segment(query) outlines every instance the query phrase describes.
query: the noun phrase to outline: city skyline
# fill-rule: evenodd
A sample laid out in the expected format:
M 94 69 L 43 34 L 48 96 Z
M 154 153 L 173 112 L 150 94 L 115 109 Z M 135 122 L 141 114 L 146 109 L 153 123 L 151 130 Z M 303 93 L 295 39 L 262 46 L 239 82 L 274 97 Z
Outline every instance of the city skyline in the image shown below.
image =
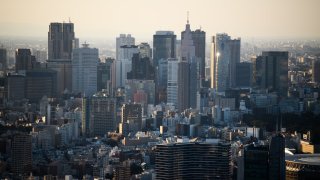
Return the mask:
M 247 0 L 239 2 L 230 0 L 226 1 L 202 1 L 202 3 L 197 3 L 194 1 L 163 1 L 156 3 L 144 0 L 140 0 L 132 2 L 112 1 L 107 2 L 98 0 L 93 3 L 83 1 L 79 2 L 71 1 L 65 2 L 57 1 L 48 8 L 47 2 L 38 0 L 30 2 L 18 1 L 8 1 L 6 0 L 2 2 L 0 14 L 0 36 L 4 36 L 45 37 L 49 22 L 69 22 L 69 18 L 75 24 L 76 34 L 80 39 L 93 38 L 101 38 L 110 40 L 114 37 L 121 33 L 129 33 L 138 39 L 144 40 L 150 40 L 155 31 L 160 30 L 171 30 L 178 34 L 183 28 L 187 18 L 187 13 L 189 10 L 191 29 L 202 29 L 207 32 L 208 37 L 220 32 L 226 32 L 235 37 L 278 38 L 320 38 L 320 24 L 316 22 L 320 14 L 317 8 L 320 4 L 320 1 L 311 0 L 306 3 L 296 0 L 292 1 L 286 0 L 279 2 L 274 0 L 270 1 L 258 1 Z M 153 8 L 157 5 L 156 10 Z

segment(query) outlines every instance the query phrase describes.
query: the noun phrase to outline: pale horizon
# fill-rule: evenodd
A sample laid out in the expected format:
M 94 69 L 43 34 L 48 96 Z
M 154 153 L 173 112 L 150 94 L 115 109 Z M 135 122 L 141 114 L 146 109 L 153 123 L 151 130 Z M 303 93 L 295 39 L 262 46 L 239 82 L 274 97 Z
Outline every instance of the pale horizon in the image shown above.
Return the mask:
M 180 39 L 180 33 L 184 30 L 187 17 L 187 10 L 190 14 L 189 19 L 192 31 L 200 28 L 206 32 L 208 38 L 213 35 L 223 32 L 227 33 L 233 37 L 250 38 L 278 38 L 283 39 L 320 38 L 320 24 L 318 19 L 320 16 L 318 9 L 320 6 L 320 1 L 316 0 L 301 1 L 299 0 L 284 0 L 280 1 L 272 0 L 265 0 L 261 1 L 249 0 L 236 1 L 228 0 L 221 1 L 205 0 L 201 1 L 181 0 L 169 1 L 171 0 L 157 1 L 144 0 L 128 1 L 117 1 L 113 0 L 109 1 L 98 0 L 92 1 L 73 0 L 69 1 L 51 1 L 35 0 L 29 1 L 7 0 L 3 0 L 0 9 L 0 36 L 19 37 L 37 37 L 46 38 L 48 31 L 50 22 L 68 22 L 69 18 L 75 25 L 75 33 L 77 38 L 81 41 L 87 38 L 112 40 L 120 34 L 131 34 L 135 37 L 137 41 L 146 41 L 151 40 L 154 33 L 159 30 L 168 30 L 173 31 Z

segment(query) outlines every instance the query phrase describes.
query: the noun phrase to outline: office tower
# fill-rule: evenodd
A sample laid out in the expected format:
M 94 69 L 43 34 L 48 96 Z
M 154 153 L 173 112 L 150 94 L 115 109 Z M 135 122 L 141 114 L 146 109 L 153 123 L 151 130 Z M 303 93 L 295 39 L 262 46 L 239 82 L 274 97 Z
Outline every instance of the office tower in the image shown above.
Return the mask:
M 144 42 L 144 43 L 139 44 L 138 47 L 139 47 L 139 51 L 141 58 L 148 57 L 150 60 L 151 65 L 153 62 L 151 59 L 152 59 L 152 50 L 149 44 Z
M 254 88 L 259 87 L 261 87 L 262 83 L 262 56 L 251 57 L 252 67 L 253 74 L 252 81 L 252 85 Z
M 170 103 L 176 106 L 177 106 L 178 102 L 178 60 L 174 58 L 169 58 L 168 61 L 168 65 L 167 76 L 168 74 L 167 83 L 167 103 Z
M 74 24 L 72 23 L 52 23 L 49 25 L 48 40 L 48 60 L 63 59 L 71 59 L 73 46 L 75 38 L 74 28 Z
M 121 122 L 124 123 L 128 123 L 130 132 L 134 132 L 141 131 L 142 127 L 142 108 L 140 104 L 124 104 L 121 109 L 122 111 Z
M 112 95 L 112 89 L 111 85 L 112 77 L 112 66 L 115 61 L 113 58 L 107 58 L 105 62 L 105 63 L 100 62 L 98 66 L 97 73 L 97 91 L 102 91 L 100 90 L 104 89 L 108 90 L 109 94 Z
M 312 81 L 316 83 L 320 83 L 320 60 L 313 60 L 312 65 Z
M 184 37 L 181 41 L 181 60 L 178 64 L 178 107 L 179 111 L 183 111 L 184 109 L 191 108 L 196 108 L 197 92 L 199 87 L 198 80 L 198 64 L 196 60 L 195 53 L 195 47 L 193 44 L 192 36 L 189 21 L 187 21 L 186 28 L 184 32 L 183 33 L 183 38 Z
M 286 175 L 285 156 L 285 139 L 283 135 L 279 133 L 277 134 L 271 138 L 269 150 L 269 180 L 284 180 Z
M 15 134 L 13 138 L 11 146 L 11 157 L 12 159 L 11 170 L 16 178 L 20 176 L 25 176 L 29 175 L 32 171 L 32 139 L 30 135 L 22 134 Z
M 21 100 L 25 98 L 26 97 L 25 94 L 25 75 L 20 74 L 16 74 L 8 73 L 7 80 L 7 85 L 6 85 L 8 100 L 11 101 Z
M 176 58 L 176 46 L 175 48 L 176 42 L 176 36 L 173 31 L 157 31 L 155 35 L 153 35 L 153 66 L 158 66 L 158 63 L 160 59 Z
M 199 76 L 201 80 L 205 79 L 205 57 L 206 39 L 206 33 L 200 29 L 196 29 L 196 30 L 191 32 L 192 34 L 193 45 L 195 46 L 195 56 L 198 58 L 199 62 Z M 184 39 L 184 32 L 185 34 L 184 30 L 181 34 L 181 39 Z
M 44 96 L 48 96 L 46 97 L 52 98 L 56 97 L 57 91 L 57 72 L 49 69 L 38 69 L 36 70 L 31 70 L 26 72 L 25 81 L 25 93 L 27 100 L 28 98 L 30 102 L 38 102 Z
M 217 57 L 216 50 L 216 41 L 215 36 L 212 36 L 211 42 L 210 53 L 210 86 L 212 89 L 216 89 L 217 88 L 216 85 L 217 74 L 216 65 L 217 65 L 216 60 L 217 60 L 216 55 Z
M 116 77 L 116 87 L 123 87 L 125 86 L 125 82 L 127 79 L 127 73 L 131 71 L 132 69 L 132 60 L 133 54 L 135 54 L 139 52 L 138 46 L 132 45 L 123 45 L 125 46 L 120 46 L 119 51 L 118 58 L 116 61 L 116 69 L 115 73 Z
M 101 92 L 98 92 L 92 96 L 83 98 L 82 127 L 82 132 L 84 135 L 97 136 L 103 136 L 107 134 L 108 132 L 115 131 L 117 122 L 116 119 L 116 99 L 110 96 L 109 96 L 108 92 L 104 91 L 99 91 Z
M 251 87 L 252 77 L 252 63 L 245 62 L 241 62 L 236 64 L 236 87 L 243 88 L 249 88 Z
M 158 62 L 158 67 L 156 67 L 156 81 L 155 79 L 156 85 L 156 95 L 157 93 L 156 100 L 156 104 L 158 104 L 162 102 L 167 102 L 167 80 L 168 76 L 167 71 L 168 63 L 168 59 L 160 59 Z
M 218 92 L 223 92 L 229 88 L 235 87 L 236 85 L 236 64 L 241 62 L 240 61 L 240 39 L 231 39 L 231 37 L 226 34 L 217 34 L 214 41 L 212 43 L 212 47 L 210 48 L 215 48 L 215 50 L 212 49 L 211 58 L 211 64 L 213 67 L 213 71 L 212 73 L 214 80 L 214 86 Z M 215 64 L 213 65 L 212 64 L 213 62 Z
M 73 51 L 72 64 L 72 88 L 73 92 L 80 93 L 84 94 L 82 95 L 90 96 L 97 92 L 97 66 L 99 62 L 99 56 L 98 49 L 94 48 L 89 48 L 89 44 L 83 44 L 83 47 L 78 49 L 74 49 Z
M 160 144 L 156 146 L 155 163 L 155 167 L 156 179 L 231 179 L 232 175 L 231 158 L 230 144 L 225 143 L 216 141 L 218 142 L 177 143 L 167 144 Z
M 132 59 L 132 67 L 131 71 L 127 73 L 127 79 L 131 79 L 146 80 L 154 80 L 154 69 L 152 65 L 151 64 L 150 58 L 139 53 L 135 54 L 133 54 Z
M 68 92 L 72 92 L 72 64 L 71 60 L 67 59 L 61 59 L 57 60 L 53 60 L 47 61 L 47 65 L 46 63 L 47 69 L 53 70 L 57 72 L 57 95 L 60 96 L 65 93 Z
M 120 34 L 120 36 L 116 38 L 116 60 L 119 60 L 120 56 L 120 50 L 121 46 L 131 46 L 135 45 L 135 38 L 130 35 L 132 34 Z
M 178 62 L 178 89 L 177 87 L 178 93 L 178 109 L 181 113 L 182 112 L 186 109 L 190 108 L 189 99 L 190 94 L 189 87 L 190 87 L 189 80 L 190 69 L 189 68 L 189 63 L 184 60 Z
M 287 96 L 288 88 L 288 52 L 283 52 L 269 51 L 267 52 L 262 52 L 262 84 L 261 88 L 266 89 L 270 92 L 277 92 L 280 96 L 285 97 Z
M 7 68 L 7 53 L 6 49 L 2 48 L 0 48 L 0 65 L 1 63 L 0 67 L 0 71 L 1 70 L 5 71 Z
M 15 66 L 16 72 L 21 73 L 19 72 L 23 73 L 29 70 L 33 69 L 36 63 L 35 57 L 32 55 L 30 49 L 17 49 L 16 52 L 16 61 Z
M 267 146 L 250 144 L 250 145 L 244 147 L 244 179 L 247 180 L 257 180 L 255 179 L 268 180 L 269 178 L 269 147 Z

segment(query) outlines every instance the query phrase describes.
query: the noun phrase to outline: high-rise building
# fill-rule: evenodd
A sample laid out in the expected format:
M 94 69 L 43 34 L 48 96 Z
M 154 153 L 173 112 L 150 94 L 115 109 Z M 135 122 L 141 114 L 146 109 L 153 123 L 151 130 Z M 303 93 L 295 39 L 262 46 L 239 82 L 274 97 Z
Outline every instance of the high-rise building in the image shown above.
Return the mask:
M 104 89 L 108 90 L 109 94 L 113 94 L 113 90 L 111 85 L 112 77 L 112 66 L 115 61 L 113 58 L 107 58 L 104 63 L 100 62 L 98 66 L 97 73 L 97 91 L 102 91 L 100 90 Z
M 232 175 L 231 158 L 230 144 L 216 141 L 218 142 L 208 142 L 184 143 L 160 144 L 156 146 L 155 163 L 155 167 L 156 179 L 231 179 Z
M 125 46 L 120 46 L 119 51 L 118 58 L 116 61 L 116 69 L 115 73 L 116 79 L 116 87 L 124 87 L 127 79 L 127 75 L 132 69 L 132 59 L 133 55 L 138 53 L 139 51 L 138 46 L 132 45 L 123 45 Z
M 241 62 L 236 64 L 236 87 L 243 88 L 249 88 L 251 87 L 252 77 L 252 63 L 245 62 Z
M 31 53 L 30 49 L 17 49 L 16 52 L 16 61 L 15 66 L 16 72 L 25 72 L 34 68 L 35 68 L 36 64 L 35 56 L 31 55 Z
M 167 72 L 168 76 L 167 81 L 167 103 L 170 103 L 176 106 L 178 105 L 178 60 L 174 58 L 169 58 L 168 61 L 168 68 Z
M 122 118 L 121 123 L 128 123 L 130 132 L 134 132 L 141 131 L 142 127 L 142 108 L 140 104 L 124 104 L 122 107 Z
M 73 46 L 75 38 L 74 28 L 74 24 L 72 23 L 58 23 L 54 22 L 56 23 L 52 23 L 49 25 L 48 40 L 48 60 L 63 59 L 71 59 Z
M 57 84 L 57 95 L 59 96 L 66 92 L 72 92 L 72 64 L 71 60 L 67 59 L 62 59 L 64 60 L 59 59 L 61 60 L 53 60 L 47 61 L 47 65 L 46 63 L 47 68 L 53 70 L 57 72 L 57 82 L 60 82 L 58 83 Z
M 181 60 L 178 64 L 178 107 L 179 111 L 182 111 L 187 108 L 196 108 L 197 104 L 197 94 L 199 87 L 199 81 L 198 76 L 199 78 L 198 70 L 199 64 L 196 59 L 195 54 L 195 47 L 193 44 L 192 35 L 190 27 L 189 21 L 187 21 L 186 28 L 184 32 L 183 33 L 183 38 L 181 41 Z
M 57 91 L 57 72 L 49 69 L 38 69 L 36 70 L 31 70 L 26 72 L 25 81 L 25 92 L 26 98 L 30 100 L 32 102 L 38 102 L 44 96 L 52 98 L 56 97 Z
M 312 81 L 316 83 L 320 83 L 320 60 L 313 60 L 312 65 Z
M 147 57 L 149 58 L 152 65 L 153 61 L 151 60 L 152 58 L 152 50 L 149 44 L 144 42 L 138 45 L 139 48 L 139 51 L 140 55 L 142 58 Z
M 175 48 L 176 42 L 176 36 L 173 31 L 157 31 L 155 35 L 153 35 L 153 66 L 158 66 L 158 63 L 160 59 L 176 58 L 176 46 Z
M 201 80 L 205 78 L 205 57 L 206 39 L 206 33 L 200 29 L 196 29 L 195 31 L 192 31 L 192 36 L 193 44 L 195 47 L 195 55 L 199 61 L 199 76 Z M 181 34 L 181 39 L 184 39 L 184 35 L 185 31 L 184 30 Z
M 285 155 L 285 139 L 283 135 L 279 133 L 277 134 L 271 138 L 269 150 L 269 180 L 285 180 L 286 174 Z
M 83 48 L 74 49 L 73 51 L 72 62 L 72 88 L 73 92 L 80 93 L 81 93 L 87 96 L 90 96 L 97 92 L 97 68 L 99 61 L 99 56 L 98 49 L 94 48 L 90 48 L 88 44 L 83 44 Z
M 254 88 L 259 87 L 261 87 L 262 83 L 262 56 L 255 56 L 257 57 L 253 57 L 251 58 L 252 66 L 252 85 Z
M 4 70 L 3 71 L 7 69 L 7 50 L 3 48 L 0 48 L 0 70 Z
M 121 46 L 131 46 L 135 45 L 135 38 L 130 35 L 132 34 L 120 34 L 120 36 L 116 38 L 116 60 L 119 60 L 120 58 L 120 52 L 121 54 L 120 50 Z
M 214 79 L 213 81 L 214 85 L 213 86 L 211 86 L 216 88 L 218 92 L 223 92 L 229 88 L 235 87 L 236 85 L 236 64 L 241 62 L 240 61 L 240 39 L 231 39 L 231 37 L 226 34 L 217 34 L 215 38 L 212 42 L 212 46 L 211 48 L 215 48 L 214 50 L 212 49 L 211 56 L 211 66 L 213 66 L 213 70 L 212 74 Z
M 11 169 L 13 173 L 16 178 L 20 177 L 24 177 L 28 175 L 32 172 L 32 139 L 30 135 L 22 134 L 15 134 L 13 138 L 11 146 L 11 156 L 12 160 Z
M 109 132 L 117 130 L 116 129 L 117 122 L 116 117 L 116 99 L 112 97 L 109 96 L 108 92 L 104 91 L 102 91 L 97 93 L 90 97 L 87 97 L 83 98 L 83 102 L 82 123 L 82 132 L 83 134 L 89 136 L 103 136 Z
M 26 97 L 25 92 L 26 94 L 25 87 L 25 75 L 19 74 L 15 74 L 9 73 L 7 77 L 7 86 L 6 84 L 7 91 L 8 95 L 7 93 L 8 100 L 13 100 L 13 101 L 17 100 L 21 100 L 25 98 Z
M 147 80 L 131 79 L 126 80 L 125 91 L 126 97 L 125 95 L 126 102 L 130 102 L 139 103 L 138 101 L 134 101 L 140 99 L 138 98 L 134 99 L 136 93 L 137 94 L 136 98 L 138 95 L 137 93 L 139 92 L 144 92 L 147 98 L 145 104 L 142 103 L 143 107 L 146 108 L 147 104 L 154 104 L 155 102 L 155 84 L 153 80 Z
M 154 69 L 152 65 L 151 64 L 150 58 L 146 56 L 139 53 L 135 54 L 133 54 L 132 59 L 132 67 L 131 71 L 127 73 L 127 79 L 131 79 L 146 80 L 154 80 Z
M 285 97 L 287 96 L 288 90 L 288 52 L 285 52 L 269 51 L 267 52 L 262 52 L 262 84 L 261 88 L 266 89 L 270 92 L 277 92 L 280 96 Z
M 244 148 L 244 168 L 243 166 L 244 172 L 244 179 L 247 180 L 257 180 L 255 179 L 268 180 L 269 178 L 269 147 L 267 146 L 250 144 Z

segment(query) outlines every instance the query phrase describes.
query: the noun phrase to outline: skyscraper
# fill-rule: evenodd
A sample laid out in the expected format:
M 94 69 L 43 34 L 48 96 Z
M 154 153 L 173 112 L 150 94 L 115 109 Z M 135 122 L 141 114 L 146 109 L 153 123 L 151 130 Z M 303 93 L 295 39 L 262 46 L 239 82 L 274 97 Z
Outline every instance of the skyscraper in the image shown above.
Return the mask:
M 0 48 L 0 62 L 1 66 L 0 64 L 0 70 L 6 70 L 7 66 L 7 53 L 6 49 L 2 48 Z
M 176 106 L 177 106 L 178 102 L 178 60 L 174 58 L 169 58 L 168 61 L 168 68 L 167 72 L 168 76 L 167 81 L 167 103 L 171 103 Z
M 249 88 L 251 87 L 252 77 L 252 63 L 245 62 L 241 62 L 236 64 L 236 87 L 243 88 Z
M 125 46 L 121 46 L 119 50 L 118 58 L 116 61 L 116 74 L 115 72 L 116 78 L 116 87 L 124 87 L 127 79 L 127 75 L 132 69 L 132 60 L 133 54 L 135 54 L 139 52 L 138 46 L 132 45 L 123 45 Z
M 153 35 L 153 66 L 158 66 L 158 63 L 160 59 L 162 59 L 175 58 L 176 56 L 176 46 L 175 48 L 176 40 L 176 35 L 174 35 L 174 32 L 170 31 L 157 31 L 155 35 Z
M 16 72 L 25 72 L 29 70 L 33 69 L 36 63 L 35 56 L 31 55 L 31 53 L 30 49 L 17 49 L 16 52 L 16 61 L 15 66 Z
M 74 40 L 75 40 L 74 25 L 73 23 L 60 23 L 54 22 L 56 23 L 52 23 L 49 25 L 48 40 L 48 60 L 61 59 L 71 59 Z
M 212 48 L 216 48 L 214 50 L 212 49 L 211 56 L 211 61 L 213 61 L 210 66 L 213 66 L 212 78 L 214 78 L 214 84 L 215 85 L 211 86 L 216 88 L 218 92 L 224 92 L 226 89 L 231 88 L 236 86 L 236 64 L 241 62 L 240 61 L 240 39 L 231 39 L 231 37 L 226 34 L 217 34 L 215 38 L 216 39 L 211 42 L 213 43 L 211 48 Z
M 142 127 L 142 108 L 140 104 L 124 104 L 122 107 L 122 118 L 121 122 L 124 123 L 128 123 L 130 132 L 134 132 L 141 131 Z
M 312 66 L 312 81 L 316 83 L 320 83 L 320 60 L 316 59 L 314 61 L 313 59 Z
M 279 133 L 277 134 L 271 138 L 269 152 L 269 180 L 285 180 L 286 173 L 285 156 L 285 139 L 283 135 Z
M 268 180 L 269 178 L 269 147 L 267 146 L 250 144 L 244 148 L 244 179 L 247 180 L 256 180 L 254 179 Z
M 182 111 L 187 108 L 196 108 L 197 104 L 197 95 L 199 87 L 199 81 L 198 76 L 199 78 L 198 70 L 199 64 L 196 59 L 195 54 L 195 47 L 193 44 L 192 35 L 190 27 L 189 21 L 187 21 L 186 28 L 184 32 L 183 33 L 183 38 L 181 41 L 181 60 L 178 65 L 178 107 L 179 111 Z
M 30 135 L 22 134 L 15 134 L 13 138 L 11 148 L 11 153 L 12 161 L 11 168 L 13 173 L 16 178 L 20 176 L 24 177 L 25 176 L 29 175 L 30 172 L 32 172 L 32 139 Z
M 216 141 L 218 142 L 207 142 L 185 143 L 160 144 L 156 146 L 155 167 L 156 179 L 231 179 L 232 175 L 231 161 L 231 157 L 230 144 Z
M 206 39 L 206 33 L 200 29 L 196 29 L 196 30 L 191 32 L 192 34 L 193 45 L 195 46 L 195 56 L 197 57 L 199 65 L 199 77 L 201 80 L 205 78 L 205 57 Z M 181 34 L 181 39 L 184 39 L 184 35 L 185 31 L 184 30 Z
M 141 43 L 138 45 L 139 49 L 140 56 L 143 58 L 146 57 L 150 58 L 151 65 L 153 62 L 151 59 L 152 59 L 152 50 L 149 44 L 144 42 L 142 43 Z
M 142 53 L 137 53 L 132 55 L 132 67 L 131 71 L 127 73 L 127 79 L 131 79 L 148 80 L 154 80 L 154 69 L 152 65 L 149 57 L 141 54 Z
M 130 35 L 132 34 L 120 34 L 120 36 L 116 38 L 116 60 L 119 60 L 120 56 L 120 50 L 121 46 L 131 46 L 135 45 L 135 38 Z
M 83 44 L 83 47 L 78 49 L 74 49 L 73 51 L 72 64 L 72 86 L 73 92 L 80 93 L 81 93 L 87 96 L 90 96 L 97 92 L 97 68 L 99 61 L 99 56 L 98 49 L 94 48 L 89 48 L 89 44 Z
M 116 130 L 117 121 L 116 120 L 116 99 L 108 95 L 108 92 L 104 91 L 100 91 L 92 96 L 83 98 L 83 103 L 82 126 L 82 131 L 84 135 L 95 136 L 103 136 L 109 132 Z
M 112 66 L 115 61 L 113 58 L 107 58 L 104 63 L 100 62 L 98 66 L 97 73 L 97 91 L 102 91 L 100 90 L 104 89 L 108 90 L 109 94 L 112 94 L 111 82 L 112 72 Z
M 287 96 L 288 88 L 288 52 L 285 52 L 270 51 L 266 52 L 262 52 L 262 84 L 261 88 L 266 89 L 270 92 L 275 92 L 279 93 L 280 96 L 285 97 Z

